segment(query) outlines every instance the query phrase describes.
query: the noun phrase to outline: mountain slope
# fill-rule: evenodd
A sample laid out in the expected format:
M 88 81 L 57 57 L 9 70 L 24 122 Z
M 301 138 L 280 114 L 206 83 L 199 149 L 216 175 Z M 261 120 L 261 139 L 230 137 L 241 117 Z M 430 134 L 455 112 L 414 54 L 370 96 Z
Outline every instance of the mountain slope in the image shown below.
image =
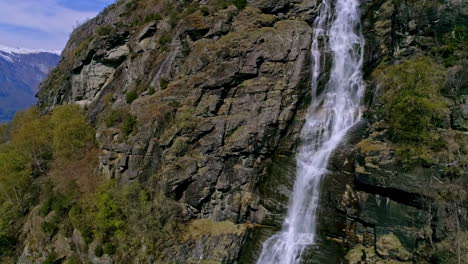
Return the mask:
M 0 45 L 0 122 L 10 120 L 15 112 L 21 109 L 24 109 L 32 105 L 36 102 L 35 95 L 38 91 L 39 85 L 44 79 L 52 68 L 56 66 L 60 58 L 59 53 L 54 51 L 38 50 L 31 50 L 5 47 Z

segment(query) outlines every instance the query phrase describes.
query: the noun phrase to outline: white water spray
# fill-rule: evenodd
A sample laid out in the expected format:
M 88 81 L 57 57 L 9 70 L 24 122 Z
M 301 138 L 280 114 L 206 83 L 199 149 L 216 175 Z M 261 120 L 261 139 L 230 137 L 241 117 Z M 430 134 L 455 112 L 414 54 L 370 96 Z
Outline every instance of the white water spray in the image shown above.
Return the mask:
M 288 212 L 281 231 L 268 239 L 263 245 L 262 252 L 256 264 L 299 264 L 301 260 L 301 255 L 307 247 L 315 243 L 316 235 L 316 217 L 319 200 L 321 178 L 326 174 L 330 156 L 343 139 L 349 129 L 361 119 L 361 110 L 360 105 L 365 88 L 362 76 L 362 71 L 364 39 L 360 32 L 360 21 L 359 0 L 336 0 L 333 14 L 331 0 L 323 0 L 319 8 L 319 14 L 314 23 L 313 42 L 311 51 L 313 64 L 312 83 L 313 102 L 306 121 L 302 131 L 302 144 L 297 157 L 297 174 Z M 332 66 L 329 79 L 321 95 L 317 95 L 318 80 L 324 64 L 322 50 L 327 50 L 331 52 Z

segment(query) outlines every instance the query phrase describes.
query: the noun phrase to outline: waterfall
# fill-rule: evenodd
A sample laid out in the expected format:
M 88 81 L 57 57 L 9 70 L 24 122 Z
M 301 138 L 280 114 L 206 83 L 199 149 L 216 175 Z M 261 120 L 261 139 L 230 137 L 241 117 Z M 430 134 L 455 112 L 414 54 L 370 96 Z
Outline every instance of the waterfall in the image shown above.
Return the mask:
M 282 230 L 265 241 L 257 264 L 297 264 L 301 262 L 301 255 L 307 247 L 315 244 L 316 236 L 316 217 L 319 200 L 321 179 L 327 172 L 327 166 L 331 155 L 346 135 L 347 131 L 361 119 L 361 110 L 360 105 L 365 87 L 362 76 L 362 70 L 364 39 L 360 31 L 360 19 L 359 0 L 323 0 L 319 8 L 319 14 L 314 23 L 313 40 L 311 51 L 313 66 L 311 87 L 313 99 L 301 136 L 302 144 L 297 155 L 297 165 L 296 179 L 289 205 L 288 213 L 283 225 Z M 332 66 L 329 79 L 320 95 L 317 94 L 318 79 L 325 63 L 322 51 L 330 52 Z M 330 5 L 332 1 L 336 2 L 334 8 Z

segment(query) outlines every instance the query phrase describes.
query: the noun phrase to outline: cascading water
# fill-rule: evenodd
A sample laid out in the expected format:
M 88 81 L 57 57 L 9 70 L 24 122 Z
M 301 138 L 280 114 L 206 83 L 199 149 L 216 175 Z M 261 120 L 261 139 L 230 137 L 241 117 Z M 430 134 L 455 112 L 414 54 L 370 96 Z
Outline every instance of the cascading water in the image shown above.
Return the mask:
M 280 232 L 271 237 L 263 244 L 263 248 L 257 264 L 297 264 L 301 262 L 301 255 L 306 248 L 315 243 L 316 233 L 316 216 L 319 199 L 320 184 L 322 176 L 326 173 L 330 156 L 343 139 L 349 129 L 361 119 L 361 110 L 360 105 L 365 88 L 362 76 L 362 70 L 364 39 L 360 32 L 360 19 L 359 0 L 323 0 L 319 8 L 319 14 L 314 23 L 313 41 L 311 53 L 314 65 L 311 84 L 313 96 L 313 102 L 306 121 L 302 131 L 302 144 L 297 157 L 297 173 L 287 217 Z M 321 95 L 317 96 L 318 79 L 324 64 L 321 50 L 327 50 L 331 52 L 332 66 L 329 79 Z M 332 9 L 331 1 L 335 1 L 334 14 L 331 13 Z

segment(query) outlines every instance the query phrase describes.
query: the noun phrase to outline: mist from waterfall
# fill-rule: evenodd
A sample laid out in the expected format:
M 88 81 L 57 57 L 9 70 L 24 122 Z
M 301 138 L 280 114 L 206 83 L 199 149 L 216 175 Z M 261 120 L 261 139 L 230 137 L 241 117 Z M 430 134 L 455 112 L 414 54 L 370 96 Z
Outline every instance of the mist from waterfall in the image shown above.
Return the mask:
M 311 51 L 313 66 L 311 87 L 312 93 L 312 103 L 301 135 L 302 141 L 297 157 L 296 179 L 289 205 L 288 213 L 281 231 L 264 242 L 262 252 L 256 264 L 300 264 L 303 251 L 316 242 L 317 210 L 319 203 L 321 178 L 327 173 L 327 168 L 331 154 L 342 141 L 348 130 L 361 119 L 361 110 L 360 106 L 363 96 L 365 87 L 362 74 L 364 39 L 361 33 L 360 24 L 360 0 L 323 0 L 319 8 L 319 14 L 314 23 L 313 40 Z M 317 94 L 319 77 L 324 70 L 325 58 L 331 59 L 332 67 L 330 71 L 330 76 L 321 93 Z M 325 56 L 324 51 L 329 52 L 330 56 Z

